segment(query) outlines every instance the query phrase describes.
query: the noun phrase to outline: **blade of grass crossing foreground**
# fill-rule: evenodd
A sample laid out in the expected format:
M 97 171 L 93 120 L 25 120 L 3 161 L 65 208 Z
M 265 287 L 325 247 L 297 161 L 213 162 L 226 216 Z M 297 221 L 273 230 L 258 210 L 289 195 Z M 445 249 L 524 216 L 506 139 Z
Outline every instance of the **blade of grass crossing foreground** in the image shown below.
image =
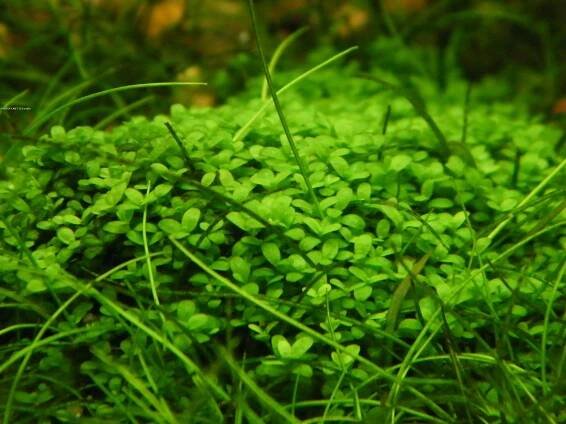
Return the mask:
M 62 339 L 83 333 L 87 333 L 92 330 L 89 328 L 80 328 L 66 331 L 62 331 L 56 334 L 49 336 L 37 341 L 35 344 L 30 344 L 13 353 L 7 360 L 0 364 L 0 374 L 1 374 L 21 358 L 26 356 L 29 352 L 34 350 L 40 347 L 48 345 L 58 341 L 58 340 Z M 112 329 L 107 330 L 112 332 Z
M 0 111 L 0 115 L 4 112 L 8 110 L 13 104 L 16 104 L 16 102 L 27 94 L 29 90 L 25 89 L 11 98 L 2 105 L 2 109 Z
M 248 404 L 247 402 L 243 401 L 242 402 L 242 408 L 243 412 L 246 417 L 247 421 L 246 423 L 251 424 L 265 424 L 265 421 L 254 412 Z
M 280 404 L 261 388 L 257 384 L 237 363 L 229 352 L 224 347 L 219 347 L 220 355 L 230 368 L 251 392 L 256 396 L 259 401 L 273 412 L 285 420 L 286 423 L 293 423 L 298 424 L 302 421 L 299 420 L 293 415 L 286 411 L 284 407 Z
M 322 419 L 323 423 L 327 417 L 331 407 L 333 401 L 339 389 L 346 374 L 348 369 L 345 365 L 342 359 L 341 355 L 338 355 L 338 361 L 342 372 L 339 377 L 331 394 L 323 414 Z M 334 326 L 330 317 L 330 308 L 328 295 L 327 293 L 325 297 L 326 303 L 326 315 L 328 328 L 332 339 L 337 344 L 337 340 L 334 331 Z
M 343 369 L 337 381 L 331 394 L 325 407 L 321 421 L 323 422 L 327 420 L 328 414 L 336 396 L 339 390 L 344 378 L 348 372 L 348 369 L 344 367 L 342 364 Z
M 80 296 L 91 287 L 92 283 L 83 287 L 63 303 L 58 308 L 43 324 L 34 339 L 28 347 L 12 383 L 6 402 L 3 423 L 8 424 L 10 421 L 12 405 L 17 387 L 25 369 L 33 353 L 36 349 L 46 331 L 50 328 L 52 323 Z M 113 268 L 96 279 L 95 282 L 100 281 L 133 261 L 128 261 L 127 263 L 121 264 Z
M 269 70 L 273 76 L 273 74 L 278 63 L 280 58 L 287 48 L 297 40 L 300 36 L 306 32 L 307 28 L 303 27 L 294 32 L 282 41 L 276 49 L 270 61 L 269 66 Z M 261 99 L 265 101 L 269 95 L 269 87 L 266 79 L 264 79 L 262 86 Z
M 108 389 L 102 382 L 100 377 L 94 373 L 90 372 L 84 372 L 94 383 L 94 385 L 103 392 L 107 399 L 110 399 L 113 403 L 128 419 L 132 424 L 138 424 L 138 420 L 132 413 L 131 409 L 124 405 L 123 401 L 121 400 L 122 396 L 118 396 L 114 391 Z
M 49 102 L 42 106 L 38 113 L 27 128 L 23 132 L 24 135 L 29 135 L 48 119 L 44 118 L 59 107 L 60 107 L 62 102 L 79 95 L 82 91 L 94 83 L 94 80 L 86 80 L 88 81 L 83 81 L 69 88 L 53 98 Z M 68 100 L 67 103 L 71 101 L 73 100 Z
M 31 342 L 30 347 L 19 366 L 9 391 L 5 406 L 3 421 L 4 424 L 10 424 L 11 422 L 12 407 L 18 384 L 31 357 L 35 349 L 37 344 L 51 325 L 57 318 L 60 315 L 79 297 L 83 294 L 84 290 L 81 290 L 74 294 L 61 305 L 43 325 L 36 335 L 33 341 Z
M 183 144 L 180 138 L 174 129 L 170 122 L 165 122 L 165 125 L 183 155 L 185 163 L 189 169 L 189 171 L 194 172 L 196 168 L 193 162 L 190 157 L 186 148 Z
M 548 185 L 551 180 L 555 178 L 566 165 L 566 158 L 529 193 L 516 207 L 515 209 L 520 209 L 525 205 L 545 187 Z M 510 213 L 508 217 L 497 226 L 488 236 L 489 240 L 493 240 L 502 229 L 513 219 L 515 215 L 514 213 Z
M 138 378 L 135 374 L 122 364 L 116 362 L 99 348 L 94 347 L 90 350 L 99 360 L 122 376 L 125 381 L 129 384 L 143 396 L 149 404 L 151 404 L 159 413 L 158 417 L 160 422 L 164 422 L 168 423 L 177 424 L 178 422 L 166 402 L 162 399 L 158 399 L 145 385 L 143 381 Z
M 19 331 L 23 329 L 34 328 L 40 327 L 40 325 L 38 324 L 16 324 L 18 325 L 14 325 L 0 329 L 0 336 L 3 336 L 13 331 Z
M 26 365 L 34 351 L 39 347 L 51 343 L 60 338 L 67 337 L 76 333 L 82 333 L 90 331 L 87 327 L 65 332 L 41 339 L 43 335 L 57 317 L 73 302 L 81 295 L 88 295 L 96 299 L 100 303 L 121 318 L 133 325 L 163 346 L 180 359 L 190 374 L 195 374 L 214 394 L 223 400 L 229 400 L 228 396 L 223 389 L 206 376 L 200 368 L 176 346 L 156 330 L 152 329 L 118 303 L 110 299 L 96 289 L 92 283 L 86 284 L 65 273 L 60 277 L 68 279 L 68 285 L 78 291 L 61 305 L 53 315 L 45 322 L 32 343 L 14 354 L 6 361 L 0 365 L 0 374 L 21 357 L 24 357 L 12 385 L 5 408 L 3 423 L 9 424 L 15 391 Z M 96 278 L 94 282 L 101 281 L 120 269 L 131 263 L 146 259 L 146 256 L 133 259 L 117 266 Z M 151 256 L 156 256 L 162 253 L 158 252 Z
M 328 65 L 358 49 L 358 46 L 353 46 L 335 55 L 323 62 L 300 75 L 276 91 L 277 95 L 281 95 L 286 91 L 307 77 Z M 237 131 L 233 138 L 234 142 L 240 141 L 247 135 L 251 128 L 267 108 L 273 103 L 272 99 L 265 101 L 261 107 L 252 117 L 252 118 Z
M 342 345 L 336 342 L 274 308 L 267 303 L 246 291 L 239 286 L 228 279 L 222 276 L 208 266 L 178 241 L 172 237 L 169 237 L 170 241 L 189 259 L 193 262 L 205 272 L 216 279 L 220 283 L 227 288 L 237 294 L 242 298 L 257 306 L 275 317 L 300 330 L 321 342 L 341 352 L 362 363 L 384 378 L 389 381 L 394 381 L 394 377 L 389 373 L 371 361 L 364 357 L 353 353 L 348 350 Z
M 358 392 L 352 383 L 350 383 L 350 389 L 353 395 L 353 397 L 352 401 L 354 405 L 354 410 L 355 416 L 357 420 L 362 420 L 363 418 L 363 413 L 361 408 L 361 404 Z
M 161 330 L 154 329 L 143 322 L 135 315 L 131 313 L 120 304 L 112 300 L 92 286 L 87 293 L 93 297 L 104 306 L 141 330 L 151 338 L 159 343 L 177 357 L 185 366 L 189 374 L 195 374 L 214 394 L 223 400 L 228 400 L 229 398 L 225 391 L 207 376 L 188 356 L 173 343 L 162 334 Z M 75 284 L 79 283 L 77 280 Z
M 442 310 L 439 306 L 431 316 L 426 324 L 422 329 L 407 353 L 401 365 L 395 381 L 388 397 L 388 405 L 396 405 L 401 389 L 401 384 L 412 366 L 437 333 L 441 328 L 441 324 L 438 320 Z M 494 264 L 507 257 L 519 248 L 535 238 L 543 234 L 556 229 L 566 224 L 563 222 L 550 226 L 532 235 L 526 237 L 512 246 L 492 260 L 490 264 Z M 470 275 L 460 286 L 455 288 L 454 292 L 450 296 L 445 303 L 449 306 L 449 302 L 456 298 L 469 282 L 486 270 L 491 265 L 485 264 L 470 274 Z M 395 421 L 395 407 L 393 406 L 389 417 L 392 423 Z M 430 335 L 425 339 L 426 335 L 430 330 Z
M 566 260 L 563 260 L 562 266 L 553 285 L 551 294 L 545 313 L 541 345 L 541 378 L 543 386 L 543 393 L 548 394 L 550 389 L 548 385 L 547 376 L 546 354 L 547 350 L 547 340 L 550 321 L 550 316 L 552 312 L 552 308 L 554 303 L 557 298 L 558 289 L 563 280 L 566 270 Z
M 310 196 L 315 206 L 318 216 L 322 218 L 323 214 L 317 197 L 311 185 L 307 169 L 305 164 L 300 156 L 292 135 L 289 128 L 272 81 L 270 72 L 262 47 L 256 20 L 253 0 L 248 0 L 248 6 L 254 34 L 255 34 L 257 47 L 264 70 L 266 79 L 273 101 L 275 107 L 285 134 L 308 190 Z
M 294 385 L 293 390 L 291 405 L 291 414 L 295 416 L 295 412 L 298 394 L 300 376 L 298 373 L 295 377 L 295 381 Z
M 159 306 L 160 304 L 159 298 L 157 292 L 156 285 L 153 272 L 153 266 L 151 261 L 151 257 L 149 249 L 149 245 L 147 235 L 147 216 L 148 204 L 147 200 L 150 193 L 151 185 L 149 178 L 147 181 L 147 188 L 145 198 L 143 214 L 142 219 L 142 234 L 145 256 L 146 254 L 146 264 L 148 268 L 148 275 L 152 294 L 153 298 L 155 304 Z
M 441 314 L 444 330 L 445 339 L 456 378 L 462 395 L 466 400 L 464 407 L 467 419 L 470 424 L 473 423 L 472 415 L 470 409 L 471 399 L 469 398 L 464 379 L 465 372 L 459 359 L 456 350 L 456 341 L 450 329 L 444 308 L 441 308 Z

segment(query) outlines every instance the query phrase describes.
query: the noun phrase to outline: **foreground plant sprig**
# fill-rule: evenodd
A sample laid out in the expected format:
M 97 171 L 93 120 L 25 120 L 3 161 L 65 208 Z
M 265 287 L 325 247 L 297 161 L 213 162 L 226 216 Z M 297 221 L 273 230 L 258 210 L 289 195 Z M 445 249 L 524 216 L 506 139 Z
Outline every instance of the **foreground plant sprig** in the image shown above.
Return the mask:
M 315 206 L 315 210 L 321 219 L 323 216 L 319 201 L 314 191 L 310 181 L 307 169 L 299 153 L 289 128 L 275 89 L 274 86 L 268 64 L 264 54 L 258 29 L 256 19 L 253 0 L 248 0 L 248 5 L 253 31 L 255 35 L 257 48 L 260 56 L 264 71 L 266 80 L 278 115 L 290 146 L 306 185 L 310 196 Z

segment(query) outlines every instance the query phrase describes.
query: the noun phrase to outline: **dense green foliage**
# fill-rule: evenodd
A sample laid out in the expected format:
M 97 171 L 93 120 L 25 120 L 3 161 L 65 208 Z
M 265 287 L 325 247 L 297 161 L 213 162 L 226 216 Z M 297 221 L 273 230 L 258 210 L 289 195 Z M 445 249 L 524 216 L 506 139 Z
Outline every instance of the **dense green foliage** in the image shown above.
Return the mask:
M 0 291 L 2 330 L 0 403 L 6 422 L 76 422 L 77 417 L 116 422 L 295 422 L 299 419 L 381 422 L 387 417 L 396 422 L 555 422 L 564 421 L 564 331 L 566 242 L 563 162 L 559 159 L 560 132 L 528 116 L 521 106 L 497 103 L 496 85 L 475 86 L 466 108 L 466 83 L 452 77 L 443 93 L 427 78 L 398 81 L 399 91 L 360 77 L 353 66 L 319 72 L 281 95 L 282 104 L 323 215 L 314 208 L 302 176 L 272 106 L 238 140 L 233 138 L 261 106 L 259 79 L 242 95 L 215 109 L 190 109 L 174 104 L 168 116 L 136 117 L 107 132 L 87 127 L 55 127 L 36 144 L 24 147 L 19 161 L 8 165 L 8 180 L 0 182 Z M 380 69 L 371 69 L 371 76 L 393 82 L 396 78 Z M 440 131 L 440 137 L 423 117 L 424 110 Z M 276 79 L 285 83 L 297 75 L 280 73 Z

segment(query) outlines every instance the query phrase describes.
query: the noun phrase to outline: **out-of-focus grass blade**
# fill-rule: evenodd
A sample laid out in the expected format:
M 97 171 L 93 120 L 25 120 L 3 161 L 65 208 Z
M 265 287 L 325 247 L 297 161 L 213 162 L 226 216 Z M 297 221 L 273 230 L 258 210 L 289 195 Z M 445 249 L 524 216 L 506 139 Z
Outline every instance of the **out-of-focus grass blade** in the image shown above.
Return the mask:
M 60 111 L 75 105 L 100 97 L 106 96 L 117 92 L 137 89 L 176 86 L 188 86 L 195 85 L 199 86 L 206 85 L 206 83 L 200 82 L 156 82 L 154 83 L 147 83 L 127 85 L 117 87 L 90 94 L 71 101 L 62 105 L 47 113 L 31 125 L 26 132 L 28 133 L 32 132 L 47 121 L 53 116 Z
M 269 66 L 269 72 L 273 75 L 276 67 L 282 55 L 288 47 L 292 44 L 303 34 L 307 31 L 308 27 L 302 27 L 284 39 L 279 45 L 276 49 L 270 61 Z M 264 101 L 268 99 L 269 93 L 269 87 L 265 78 L 262 85 L 261 98 Z

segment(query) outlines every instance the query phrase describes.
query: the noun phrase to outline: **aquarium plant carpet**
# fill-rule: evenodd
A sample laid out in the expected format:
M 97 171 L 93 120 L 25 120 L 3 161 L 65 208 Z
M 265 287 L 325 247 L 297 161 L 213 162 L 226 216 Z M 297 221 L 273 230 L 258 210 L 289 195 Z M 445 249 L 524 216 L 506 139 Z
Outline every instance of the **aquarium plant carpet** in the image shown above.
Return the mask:
M 320 423 L 324 422 L 409 423 L 557 423 L 566 421 L 565 350 L 566 186 L 561 132 L 527 113 L 522 105 L 499 102 L 495 83 L 478 84 L 470 91 L 466 82 L 452 77 L 443 91 L 429 78 L 402 78 L 377 68 L 362 72 L 354 65 L 331 64 L 301 79 L 298 72 L 281 72 L 274 76 L 292 144 L 259 78 L 221 107 L 198 109 L 175 105 L 165 114 L 150 118 L 139 116 L 104 131 L 87 127 L 65 128 L 57 125 L 4 166 L 7 178 L 0 182 L 0 408 L 4 423 L 136 423 Z

